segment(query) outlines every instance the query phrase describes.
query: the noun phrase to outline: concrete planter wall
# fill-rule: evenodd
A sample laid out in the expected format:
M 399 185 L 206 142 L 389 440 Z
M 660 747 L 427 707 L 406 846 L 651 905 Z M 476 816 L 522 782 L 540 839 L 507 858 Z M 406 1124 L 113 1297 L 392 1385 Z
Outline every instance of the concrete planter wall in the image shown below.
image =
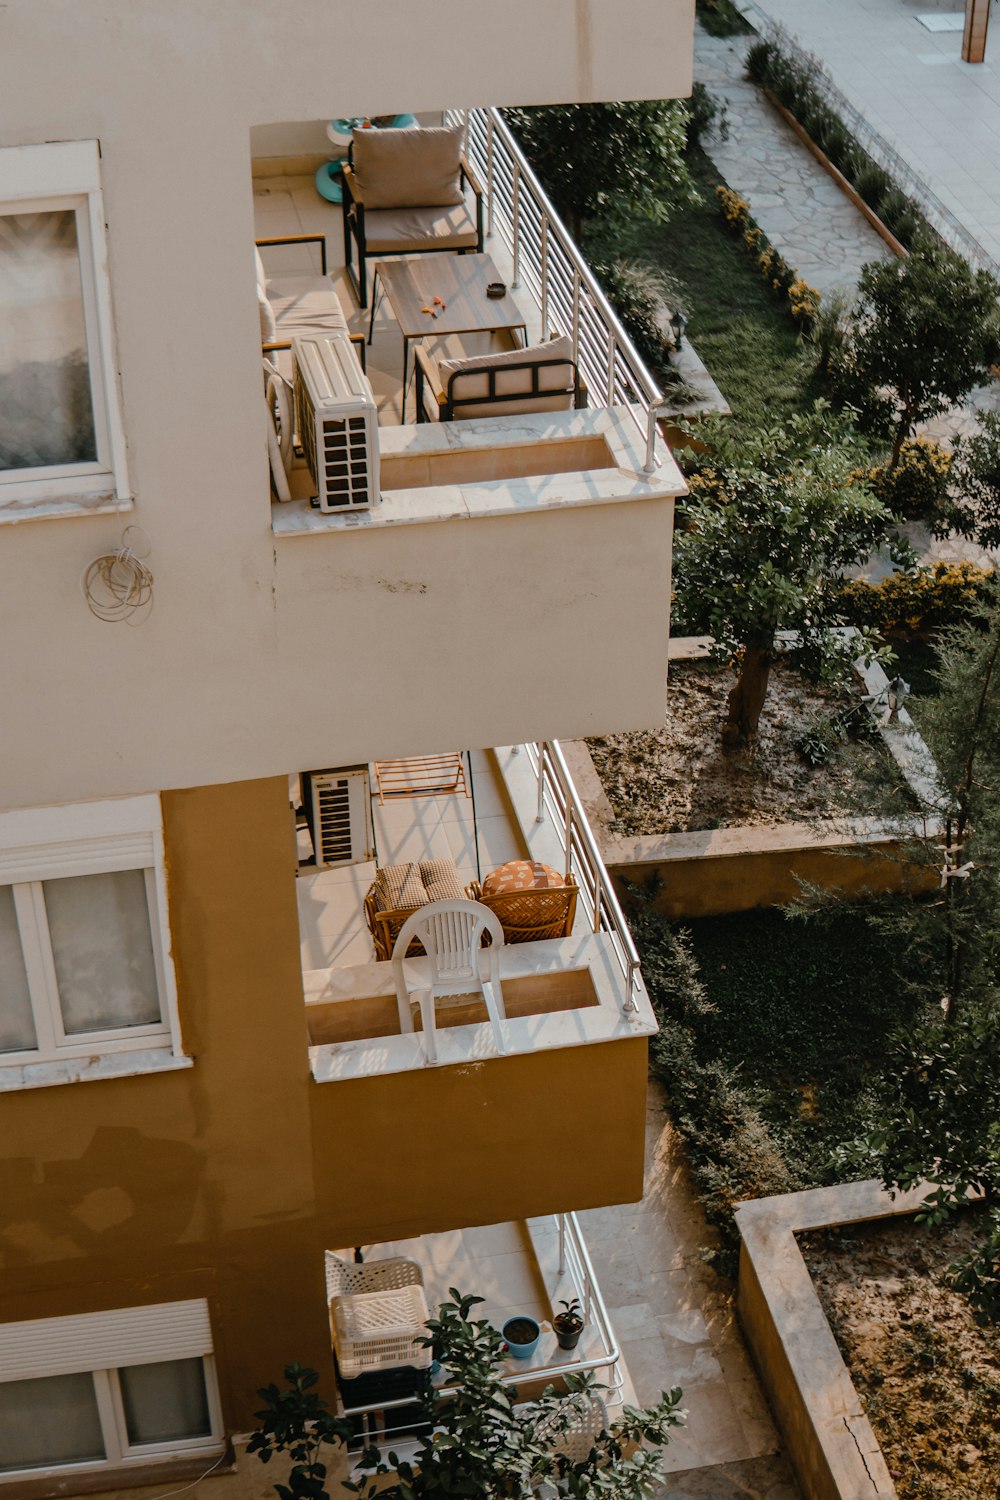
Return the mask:
M 937 882 L 933 872 L 918 871 L 899 857 L 900 828 L 864 817 L 809 824 L 792 822 L 777 825 L 620 837 L 612 830 L 614 815 L 584 741 L 562 746 L 610 872 L 617 882 L 660 885 L 653 904 L 670 919 L 713 915 L 782 904 L 797 898 L 800 880 L 848 892 L 898 889 L 916 876 L 928 889 Z M 933 759 L 904 708 L 895 722 L 880 726 L 884 741 L 914 791 L 924 803 L 936 784 Z M 707 641 L 690 637 L 671 642 L 671 660 L 695 660 L 705 655 Z M 882 693 L 889 685 L 882 668 L 858 668 L 866 693 Z M 916 821 L 905 831 L 921 837 L 941 837 L 940 824 Z
M 741 1239 L 738 1308 L 743 1329 L 802 1491 L 811 1500 L 884 1500 L 897 1494 L 879 1446 L 824 1313 L 795 1236 L 801 1232 L 912 1214 L 929 1191 L 922 1188 L 892 1198 L 877 1180 L 754 1200 L 739 1206 L 735 1216 Z

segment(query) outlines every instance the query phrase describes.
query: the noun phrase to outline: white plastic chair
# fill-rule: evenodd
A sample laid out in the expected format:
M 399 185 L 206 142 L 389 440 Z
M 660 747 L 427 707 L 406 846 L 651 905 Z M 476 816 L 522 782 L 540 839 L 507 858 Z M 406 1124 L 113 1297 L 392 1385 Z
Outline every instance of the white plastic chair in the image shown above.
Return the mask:
M 435 1007 L 437 999 L 482 993 L 499 1052 L 506 1051 L 501 1022 L 505 1015 L 499 972 L 499 954 L 504 942 L 502 925 L 494 913 L 480 903 L 462 899 L 447 899 L 429 903 L 416 911 L 404 922 L 394 945 L 392 959 L 401 1031 L 413 1032 L 412 1005 L 420 1006 L 425 1053 L 429 1062 L 438 1062 Z M 408 982 L 405 954 L 414 937 L 423 945 L 427 959 L 410 960 L 411 965 L 426 964 L 431 982 L 412 987 Z M 481 947 L 483 933 L 488 932 L 493 940 L 489 948 Z M 483 966 L 489 971 L 484 979 Z

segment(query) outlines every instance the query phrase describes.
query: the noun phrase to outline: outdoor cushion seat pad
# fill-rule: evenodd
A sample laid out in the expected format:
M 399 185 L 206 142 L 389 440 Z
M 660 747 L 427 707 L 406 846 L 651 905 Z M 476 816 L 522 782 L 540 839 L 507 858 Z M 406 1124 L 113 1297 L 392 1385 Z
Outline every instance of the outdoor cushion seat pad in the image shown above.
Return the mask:
M 479 242 L 475 215 L 464 200 L 456 205 L 438 207 L 392 208 L 365 211 L 365 243 L 367 256 L 427 251 L 432 247 L 437 250 L 475 249 Z
M 299 335 L 348 333 L 348 324 L 328 277 L 277 278 L 267 284 L 268 299 L 274 314 L 280 339 L 287 340 Z
M 376 905 L 379 910 L 409 910 L 440 899 L 461 899 L 465 896 L 454 861 L 449 859 L 412 862 L 377 869 L 374 885 Z
M 462 403 L 456 407 L 455 416 L 460 419 L 500 413 L 510 416 L 519 412 L 540 412 L 569 409 L 575 403 L 572 388 L 573 343 L 567 336 L 561 335 L 543 344 L 514 349 L 501 353 L 440 361 L 438 368 L 442 392 L 448 394 L 450 376 L 459 376 L 451 383 L 450 396 Z M 506 365 L 522 366 L 539 361 L 539 392 L 552 391 L 552 396 L 531 395 L 531 369 L 513 369 L 506 375 L 498 373 L 496 380 L 496 395 L 508 398 L 524 391 L 524 400 L 505 399 L 501 402 L 471 402 L 470 398 L 489 396 L 488 378 L 482 371 L 493 366 L 501 372 Z
M 462 202 L 461 157 L 463 133 L 460 127 L 445 126 L 380 130 L 355 129 L 353 133 L 353 172 L 358 188 L 358 195 L 367 210 L 458 205 Z

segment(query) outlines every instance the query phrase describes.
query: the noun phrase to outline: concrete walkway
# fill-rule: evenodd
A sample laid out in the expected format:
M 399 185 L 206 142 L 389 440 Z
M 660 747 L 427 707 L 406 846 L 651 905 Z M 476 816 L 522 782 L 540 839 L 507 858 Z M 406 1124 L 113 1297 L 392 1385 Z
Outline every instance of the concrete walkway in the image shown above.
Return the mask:
M 592 1210 L 578 1215 L 639 1404 L 654 1404 L 664 1389 L 680 1384 L 689 1422 L 675 1434 L 665 1452 L 669 1475 L 656 1500 L 799 1500 L 799 1494 L 779 1447 L 779 1440 L 744 1345 L 728 1293 L 718 1277 L 702 1261 L 700 1250 L 715 1239 L 698 1207 L 681 1145 L 664 1113 L 662 1089 L 651 1080 L 648 1101 L 645 1193 L 642 1203 Z
M 961 30 L 929 30 L 925 22 L 938 27 L 964 10 L 963 0 L 784 0 L 754 0 L 759 10 L 783 27 L 818 58 L 842 93 L 925 183 L 993 259 L 1000 262 L 1000 11 L 994 0 L 985 63 L 972 65 L 961 62 Z

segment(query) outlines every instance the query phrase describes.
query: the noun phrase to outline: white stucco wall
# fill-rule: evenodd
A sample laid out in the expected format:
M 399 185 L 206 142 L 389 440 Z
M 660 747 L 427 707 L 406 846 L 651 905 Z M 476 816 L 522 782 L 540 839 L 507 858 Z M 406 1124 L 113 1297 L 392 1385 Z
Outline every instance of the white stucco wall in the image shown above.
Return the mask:
M 679 94 L 690 89 L 691 0 L 426 0 L 293 0 L 10 0 L 0 10 L 0 146 L 89 137 L 100 140 L 117 348 L 136 522 L 150 535 L 156 599 L 152 617 L 137 629 L 94 621 L 79 592 L 82 567 L 117 543 L 123 521 L 111 516 L 0 525 L 0 595 L 2 602 L 0 807 L 226 780 L 392 754 L 621 726 L 654 718 L 662 695 L 669 537 L 668 503 L 622 505 L 551 516 L 504 519 L 283 543 L 271 536 L 261 444 L 259 355 L 248 249 L 253 236 L 249 131 L 255 125 L 393 108 Z M 393 579 L 418 580 L 426 590 L 393 589 Z M 428 680 L 417 668 L 433 660 L 441 664 Z M 504 616 L 520 623 L 504 638 Z

